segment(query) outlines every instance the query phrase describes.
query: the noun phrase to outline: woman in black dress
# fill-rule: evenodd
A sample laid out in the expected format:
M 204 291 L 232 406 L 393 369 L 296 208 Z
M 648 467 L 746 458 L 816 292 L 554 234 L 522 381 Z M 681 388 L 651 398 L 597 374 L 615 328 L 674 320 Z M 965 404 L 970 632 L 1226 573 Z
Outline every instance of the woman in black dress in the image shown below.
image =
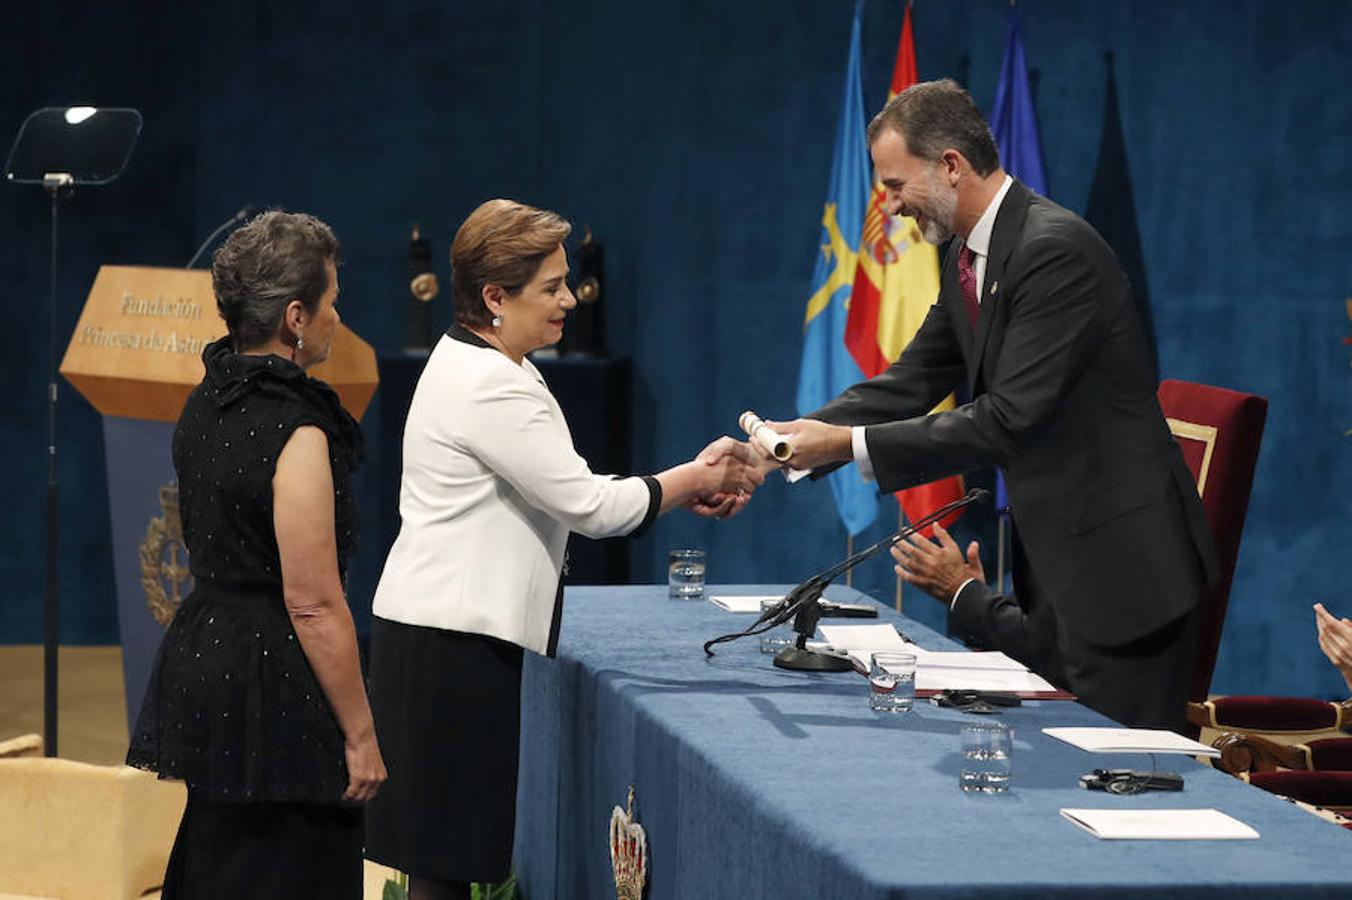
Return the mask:
M 229 335 L 204 349 L 205 377 L 186 402 L 172 442 L 183 530 L 195 584 L 162 642 L 129 752 L 128 763 L 187 783 L 188 801 L 165 877 L 164 898 L 360 898 L 362 889 L 362 806 L 386 778 L 358 662 L 354 627 L 343 591 L 346 563 L 356 539 L 351 476 L 362 455 L 360 431 L 331 388 L 303 371 L 327 357 L 336 327 L 338 242 L 327 225 L 310 216 L 273 211 L 263 214 L 232 234 L 213 259 L 213 288 Z

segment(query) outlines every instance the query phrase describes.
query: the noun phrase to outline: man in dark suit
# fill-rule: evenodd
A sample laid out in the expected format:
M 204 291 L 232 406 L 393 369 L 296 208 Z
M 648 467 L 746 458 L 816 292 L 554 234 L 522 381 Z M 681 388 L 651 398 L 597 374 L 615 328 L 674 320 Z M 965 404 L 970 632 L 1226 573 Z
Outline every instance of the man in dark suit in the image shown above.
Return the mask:
M 916 84 L 887 103 L 867 132 L 874 166 L 892 212 L 914 217 L 926 240 L 940 244 L 956 235 L 945 259 L 939 296 L 910 345 L 887 371 L 853 387 L 804 419 L 771 425 L 791 438 L 796 467 L 823 469 L 854 459 L 885 493 L 973 469 L 996 465 L 1005 471 L 1014 531 L 1014 598 L 995 595 L 979 579 L 964 584 L 949 601 L 954 625 L 963 635 L 1004 650 L 1107 715 L 1133 726 L 1181 728 L 1195 636 L 1199 590 L 1215 574 L 1214 550 L 1196 488 L 1160 412 L 1149 351 L 1127 279 L 1109 247 L 1087 223 L 1005 175 L 988 126 L 965 90 L 948 80 Z M 964 380 L 971 388 L 973 401 L 946 413 L 929 410 Z

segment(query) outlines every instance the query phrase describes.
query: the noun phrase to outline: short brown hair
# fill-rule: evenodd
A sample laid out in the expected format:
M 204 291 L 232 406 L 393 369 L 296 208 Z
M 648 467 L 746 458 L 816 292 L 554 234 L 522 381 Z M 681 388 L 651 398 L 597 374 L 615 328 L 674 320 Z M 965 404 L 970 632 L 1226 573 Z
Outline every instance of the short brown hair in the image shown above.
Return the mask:
M 868 125 L 867 142 L 871 147 L 885 129 L 890 128 L 903 137 L 908 151 L 914 156 L 927 161 L 937 161 L 946 149 L 955 149 L 964 156 L 978 175 L 985 177 L 1000 166 L 998 149 L 987 123 L 967 91 L 950 78 L 913 84 L 890 100 Z
M 482 289 L 489 284 L 495 284 L 514 297 L 535 276 L 544 259 L 557 250 L 570 233 L 571 225 L 556 213 L 505 199 L 492 199 L 475 209 L 459 228 L 451 246 L 452 280 L 456 321 L 463 326 L 487 327 L 492 316 L 482 300 Z
M 213 256 L 212 279 L 219 312 L 224 319 L 237 351 L 250 350 L 265 344 L 277 334 L 286 306 L 297 299 L 312 313 L 329 286 L 327 262 L 339 262 L 340 245 L 329 225 L 308 214 L 273 210 L 261 214 L 233 232 Z

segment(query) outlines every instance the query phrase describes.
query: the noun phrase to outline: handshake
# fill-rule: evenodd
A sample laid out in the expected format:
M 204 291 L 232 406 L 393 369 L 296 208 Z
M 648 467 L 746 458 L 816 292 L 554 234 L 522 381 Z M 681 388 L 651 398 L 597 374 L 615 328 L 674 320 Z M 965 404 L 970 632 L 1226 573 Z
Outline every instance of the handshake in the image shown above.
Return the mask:
M 769 471 L 776 468 L 807 470 L 827 463 L 849 461 L 853 455 L 850 428 L 808 419 L 798 419 L 783 423 L 762 421 L 753 414 L 745 413 L 740 423 L 751 437 L 746 442 L 723 436 L 706 446 L 688 466 L 695 467 L 696 489 L 681 505 L 699 515 L 719 519 L 733 517 L 744 508 Z

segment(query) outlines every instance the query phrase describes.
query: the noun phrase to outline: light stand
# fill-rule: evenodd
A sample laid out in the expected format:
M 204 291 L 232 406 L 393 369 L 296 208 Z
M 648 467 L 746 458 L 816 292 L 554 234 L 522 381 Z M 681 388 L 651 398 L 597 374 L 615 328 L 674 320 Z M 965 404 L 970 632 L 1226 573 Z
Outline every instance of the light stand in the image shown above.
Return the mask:
M 110 182 L 123 172 L 143 122 L 138 111 L 129 109 L 98 109 L 91 107 L 43 107 L 28 116 L 21 127 L 6 163 L 5 178 L 12 183 L 40 185 L 50 196 L 51 244 L 49 294 L 49 378 L 48 387 L 46 553 L 43 625 L 43 749 L 47 756 L 57 756 L 59 615 L 59 498 L 56 427 L 58 394 L 57 323 L 58 227 L 60 202 L 70 196 L 77 185 L 98 185 Z

